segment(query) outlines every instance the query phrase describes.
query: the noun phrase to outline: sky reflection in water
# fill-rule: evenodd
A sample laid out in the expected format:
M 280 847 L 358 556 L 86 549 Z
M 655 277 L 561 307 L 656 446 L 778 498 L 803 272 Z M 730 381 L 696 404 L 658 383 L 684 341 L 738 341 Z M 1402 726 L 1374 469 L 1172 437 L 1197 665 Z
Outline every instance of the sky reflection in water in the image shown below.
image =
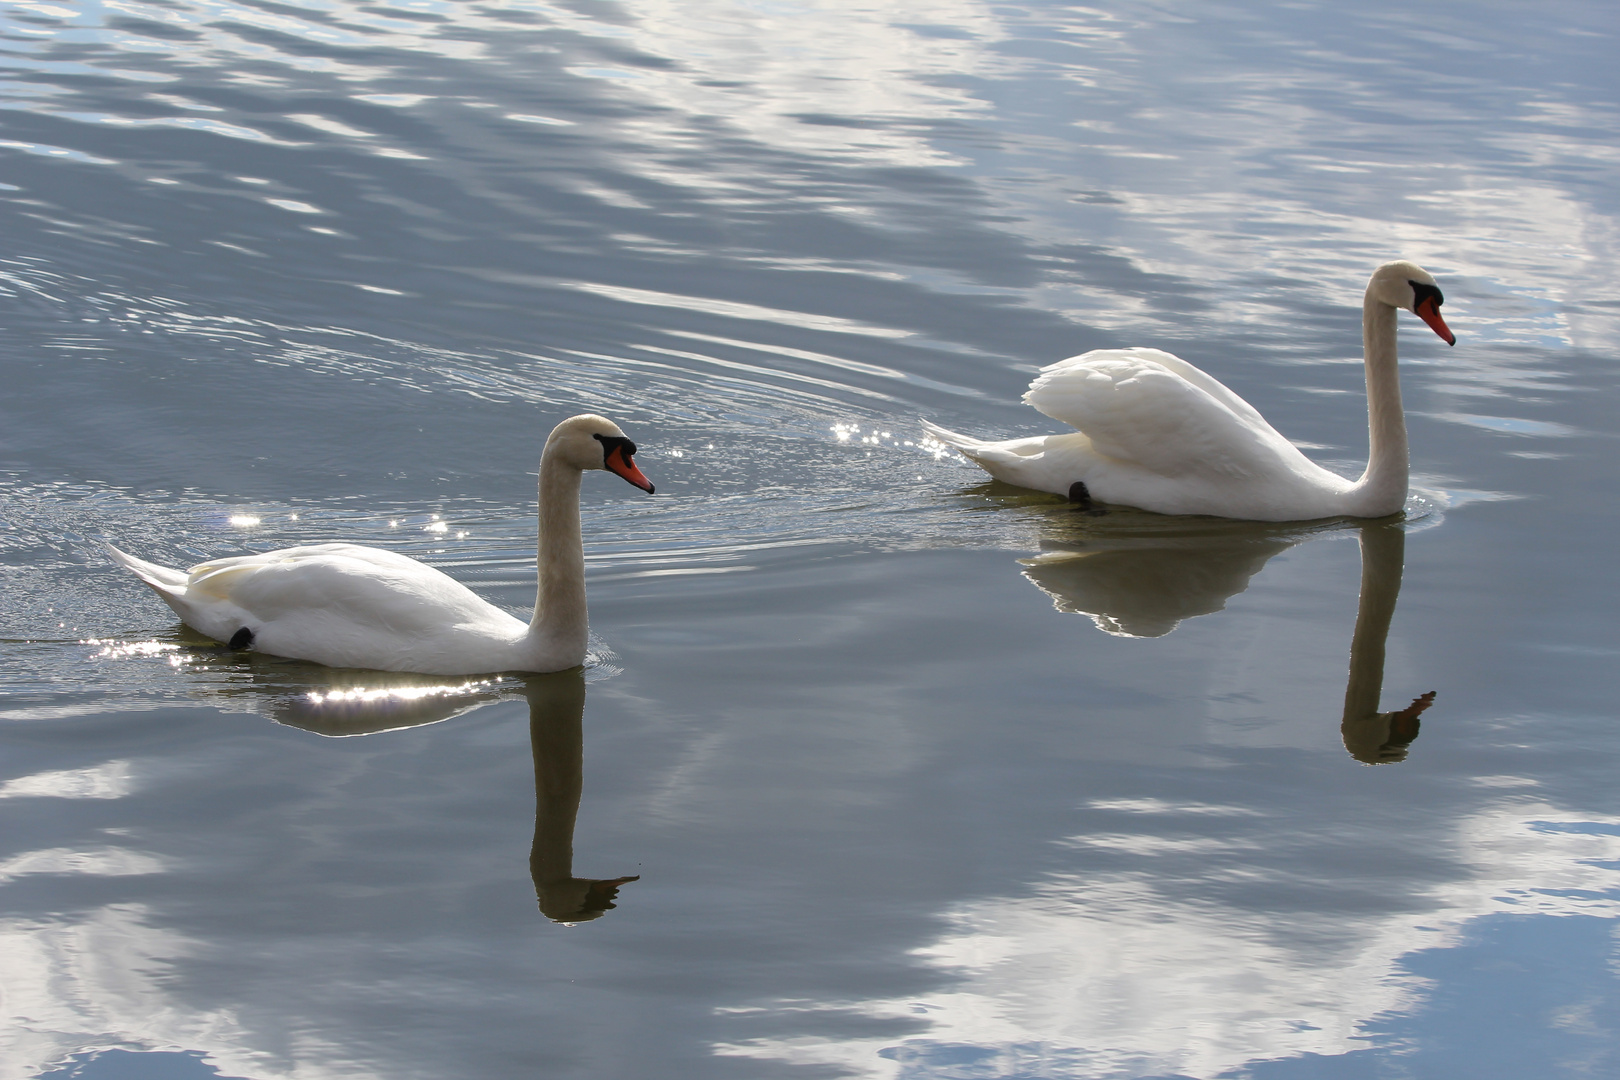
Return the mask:
M 1 1078 L 132 1076 L 136 1058 L 257 1079 L 373 1076 L 1313 1077 L 1327 1075 L 1600 1076 L 1616 1061 L 1615 836 L 1610 521 L 1616 315 L 1614 17 L 1603 5 L 1401 7 L 902 4 L 311 2 L 12 2 L 0 16 L 0 211 L 5 217 L 0 574 L 5 722 Z M 1326 465 L 1355 472 L 1366 452 L 1357 309 L 1368 270 L 1402 254 L 1440 276 L 1458 348 L 1402 333 L 1417 493 L 1406 527 L 1325 523 L 1291 529 L 1079 515 L 1057 501 L 997 487 L 920 436 L 919 416 L 977 434 L 1044 430 L 1017 398 L 1037 366 L 1098 346 L 1155 344 L 1217 373 Z M 320 539 L 373 543 L 429 560 L 513 611 L 533 602 L 533 465 L 550 422 L 588 408 L 622 421 L 660 493 L 646 503 L 588 490 L 584 510 L 596 651 L 585 676 L 464 686 L 330 671 L 210 650 L 104 560 L 99 537 L 171 565 Z

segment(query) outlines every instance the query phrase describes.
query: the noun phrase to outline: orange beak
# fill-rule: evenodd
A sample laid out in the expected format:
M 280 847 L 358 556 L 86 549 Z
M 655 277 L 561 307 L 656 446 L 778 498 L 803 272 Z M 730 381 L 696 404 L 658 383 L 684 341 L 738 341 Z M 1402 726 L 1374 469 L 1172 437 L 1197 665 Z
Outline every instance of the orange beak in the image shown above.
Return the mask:
M 1441 339 L 1446 341 L 1448 345 L 1455 345 L 1455 336 L 1449 329 L 1440 314 L 1438 303 L 1431 297 L 1427 297 L 1415 305 L 1414 311 Z
M 654 486 L 636 466 L 631 456 L 626 454 L 622 446 L 616 446 L 605 456 L 605 464 L 608 469 L 649 494 L 654 493 Z

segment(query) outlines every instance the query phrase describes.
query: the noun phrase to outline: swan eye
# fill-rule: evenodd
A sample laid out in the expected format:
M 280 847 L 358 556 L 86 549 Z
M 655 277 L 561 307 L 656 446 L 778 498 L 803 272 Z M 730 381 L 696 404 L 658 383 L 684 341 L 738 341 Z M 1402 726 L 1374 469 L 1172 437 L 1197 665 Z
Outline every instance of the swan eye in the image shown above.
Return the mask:
M 593 434 L 593 437 L 602 443 L 604 448 L 604 462 L 616 450 L 621 450 L 626 461 L 636 453 L 636 446 L 629 438 L 621 436 L 610 436 L 599 434 Z
M 1449 345 L 1454 345 L 1456 338 L 1446 325 L 1439 309 L 1444 300 L 1438 286 L 1414 281 L 1408 281 L 1414 292 L 1411 310 L 1427 324 Z
M 1430 284 L 1414 281 L 1408 281 L 1414 291 L 1414 309 L 1420 306 L 1427 300 L 1431 300 L 1436 308 L 1442 305 L 1444 301 L 1441 291 L 1437 286 Z

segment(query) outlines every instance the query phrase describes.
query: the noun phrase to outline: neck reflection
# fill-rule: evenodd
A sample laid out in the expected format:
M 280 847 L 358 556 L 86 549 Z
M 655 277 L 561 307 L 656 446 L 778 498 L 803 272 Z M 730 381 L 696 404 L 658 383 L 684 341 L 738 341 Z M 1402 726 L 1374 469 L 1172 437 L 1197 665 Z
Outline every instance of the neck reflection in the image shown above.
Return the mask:
M 573 838 L 582 792 L 583 762 L 582 724 L 586 690 L 583 672 L 576 670 L 526 679 L 526 693 L 530 706 L 530 733 L 536 796 L 535 833 L 530 855 L 530 869 L 540 910 L 547 918 L 560 923 L 576 923 L 595 919 L 614 907 L 619 887 L 640 878 L 636 875 L 605 879 L 580 878 L 573 875 Z
M 1397 763 L 1407 758 L 1409 745 L 1419 736 L 1419 718 L 1437 696 L 1432 690 L 1414 699 L 1405 709 L 1392 712 L 1378 712 L 1383 682 L 1387 639 L 1402 582 L 1405 532 L 1398 524 L 1363 524 L 1359 539 L 1362 562 L 1360 594 L 1350 653 L 1349 673 L 1340 728 L 1346 750 L 1356 760 L 1369 765 Z

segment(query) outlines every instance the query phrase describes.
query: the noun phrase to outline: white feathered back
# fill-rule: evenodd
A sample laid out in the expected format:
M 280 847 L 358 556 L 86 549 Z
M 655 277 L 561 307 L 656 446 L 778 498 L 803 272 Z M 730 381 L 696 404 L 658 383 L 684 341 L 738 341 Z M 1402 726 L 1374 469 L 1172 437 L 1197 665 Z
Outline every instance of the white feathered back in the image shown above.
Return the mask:
M 1147 348 L 1093 351 L 1044 368 L 1022 400 L 1046 415 L 1085 432 L 1097 452 L 1123 462 L 1132 462 L 1162 477 L 1203 475 L 1233 478 L 1254 475 L 1276 464 L 1277 453 L 1304 457 L 1247 402 L 1196 367 L 1164 351 Z

